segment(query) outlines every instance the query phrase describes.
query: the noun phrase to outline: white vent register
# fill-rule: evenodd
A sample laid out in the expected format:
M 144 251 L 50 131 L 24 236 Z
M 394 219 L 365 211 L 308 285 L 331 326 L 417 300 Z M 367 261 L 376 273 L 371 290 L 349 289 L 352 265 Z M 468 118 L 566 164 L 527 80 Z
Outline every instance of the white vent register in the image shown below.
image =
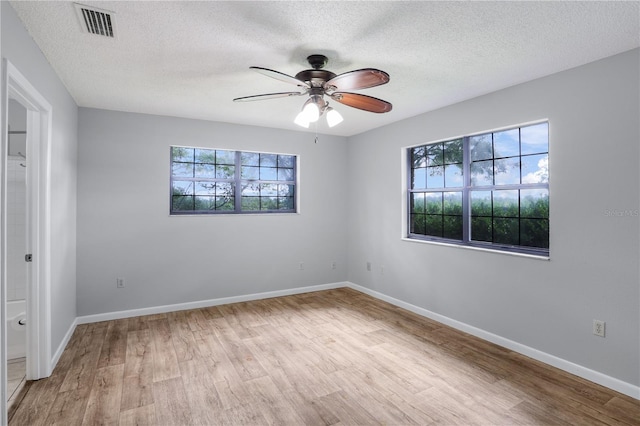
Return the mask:
M 87 33 L 110 38 L 115 38 L 115 12 L 75 3 L 74 4 L 79 21 L 83 31 Z

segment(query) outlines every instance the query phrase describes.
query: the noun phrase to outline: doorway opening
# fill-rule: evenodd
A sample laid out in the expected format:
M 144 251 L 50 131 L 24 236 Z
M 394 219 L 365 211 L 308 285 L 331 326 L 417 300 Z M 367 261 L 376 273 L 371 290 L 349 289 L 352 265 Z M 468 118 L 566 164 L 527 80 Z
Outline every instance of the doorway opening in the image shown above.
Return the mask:
M 16 320 L 18 327 L 26 326 L 24 354 L 26 380 L 35 380 L 50 376 L 52 367 L 51 348 L 50 280 L 50 149 L 52 125 L 52 106 L 8 60 L 4 59 L 2 63 L 2 85 L 0 133 L 1 137 L 0 156 L 0 279 L 2 284 L 0 294 L 0 324 L 5 337 L 12 328 L 10 320 Z M 15 152 L 18 167 L 24 170 L 24 218 L 24 246 L 12 246 L 9 233 L 15 234 L 18 230 L 17 207 L 9 203 L 10 180 L 9 165 Z M 0 375 L 3 379 L 0 388 L 0 424 L 7 424 L 7 411 L 8 391 L 7 387 L 9 350 L 14 350 L 3 337 L 0 342 Z M 14 296 L 24 292 L 24 319 L 19 314 L 9 317 L 9 296 Z M 14 109 L 25 113 L 24 131 L 12 127 L 11 131 L 25 133 L 12 133 L 10 145 L 9 112 Z M 10 284 L 8 279 L 14 277 L 11 266 L 19 271 L 17 249 L 25 251 L 20 255 L 25 277 L 24 290 L 19 290 L 19 284 Z M 24 134 L 24 147 L 20 141 L 12 136 Z M 8 217 L 16 212 L 16 219 Z

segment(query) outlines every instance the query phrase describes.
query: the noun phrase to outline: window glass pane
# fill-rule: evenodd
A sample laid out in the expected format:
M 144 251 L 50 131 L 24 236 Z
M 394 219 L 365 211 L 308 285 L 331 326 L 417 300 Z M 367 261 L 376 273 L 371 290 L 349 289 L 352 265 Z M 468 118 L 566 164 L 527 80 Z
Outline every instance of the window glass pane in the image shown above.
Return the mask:
M 201 196 L 196 196 L 195 199 L 195 210 L 215 210 L 216 203 L 215 202 L 215 197 Z
M 462 192 L 444 192 L 443 210 L 444 214 L 449 215 L 462 215 L 463 212 L 462 207 Z
M 235 151 L 217 150 L 216 153 L 216 162 L 217 164 L 228 165 L 234 165 L 235 163 Z
M 244 211 L 256 211 L 260 210 L 260 197 L 250 197 L 242 196 L 241 199 L 241 210 Z
M 492 138 L 490 134 L 481 135 L 475 136 L 469 138 L 469 145 L 471 161 L 484 160 L 493 158 Z
M 510 130 L 494 133 L 493 139 L 494 147 L 494 158 L 520 156 L 519 139 L 519 130 L 518 128 Z
M 492 220 L 490 217 L 473 217 L 471 220 L 471 239 L 475 241 L 480 241 L 491 242 L 493 237 Z
M 213 164 L 202 164 L 198 163 L 196 164 L 195 165 L 195 177 L 204 178 L 215 178 L 215 172 L 216 166 Z
M 234 178 L 235 170 L 235 166 L 231 165 L 217 165 L 215 171 L 216 169 L 216 173 L 215 177 L 218 179 L 232 179 Z
M 522 184 L 531 183 L 548 183 L 548 154 L 544 154 L 540 155 L 522 156 Z
M 195 149 L 195 162 L 198 163 L 205 163 L 214 164 L 215 162 L 215 150 L 201 149 Z
M 519 220 L 510 218 L 493 218 L 493 242 L 498 244 L 515 245 L 519 245 Z
M 513 158 L 498 159 L 494 161 L 494 169 L 495 185 L 516 184 L 520 184 L 520 157 L 511 157 Z
M 548 153 L 548 124 L 547 122 L 521 128 L 521 155 L 543 153 Z
M 523 219 L 520 223 L 520 245 L 524 246 L 542 248 L 549 248 L 549 221 L 545 219 Z
M 260 170 L 260 180 L 277 180 L 277 170 L 276 168 L 266 167 L 262 167 L 261 165 Z
M 173 181 L 172 186 L 172 194 L 175 195 L 192 195 L 193 193 L 193 182 L 189 181 Z
M 444 187 L 444 170 L 443 166 L 438 166 L 436 167 L 427 167 L 427 188 L 440 188 Z
M 256 180 L 259 178 L 259 167 L 242 166 L 241 169 L 241 179 L 245 179 Z
M 241 163 L 244 167 L 244 165 L 253 166 L 259 166 L 259 154 L 257 153 L 243 152 L 241 154 Z
M 260 166 L 263 167 L 277 167 L 277 155 L 273 154 L 260 154 Z
M 229 197 L 216 197 L 216 210 L 232 211 L 235 207 L 234 202 L 235 204 L 235 200 L 233 196 Z
M 295 156 L 287 155 L 278 155 L 278 162 L 277 166 L 281 168 L 289 168 L 293 169 L 295 164 L 294 157 Z
M 423 193 L 412 193 L 411 196 L 411 209 L 412 213 L 425 213 L 425 194 Z
M 425 234 L 430 236 L 443 237 L 443 217 L 440 215 L 426 215 L 425 218 L 426 223 L 425 224 Z
M 293 174 L 293 169 L 285 168 L 278 168 L 277 171 L 277 180 L 282 181 L 292 181 L 294 177 Z
M 471 175 L 471 186 L 480 186 L 493 185 L 493 163 L 492 159 L 487 161 L 480 161 L 471 163 L 470 171 Z
M 194 167 L 193 163 L 178 163 L 174 162 L 172 165 L 172 175 L 176 177 L 193 177 Z
M 413 175 L 412 178 L 412 189 L 421 189 L 426 188 L 426 168 L 417 168 L 412 170 Z
M 278 195 L 282 197 L 293 197 L 295 194 L 295 187 L 296 186 L 292 185 L 279 184 L 278 187 Z
M 278 209 L 281 210 L 293 210 L 294 202 L 294 198 L 292 197 L 279 197 L 278 200 Z
M 261 184 L 260 189 L 260 195 L 264 197 L 265 196 L 277 196 L 278 194 L 278 185 L 276 184 Z
M 177 196 L 173 195 L 172 198 L 172 210 L 177 211 L 192 211 L 194 208 L 194 196 Z
M 549 215 L 549 197 L 547 189 L 522 189 L 520 192 L 520 216 L 524 218 L 537 218 L 548 219 Z
M 277 201 L 277 197 L 261 197 L 261 210 L 276 210 L 278 207 Z
M 444 143 L 444 164 L 448 164 L 463 163 L 463 140 L 461 139 L 447 142 Z
M 183 162 L 193 162 L 194 158 L 194 149 L 192 148 L 172 147 L 172 161 Z
M 225 196 L 230 197 L 234 195 L 234 185 L 231 183 L 221 182 L 217 182 L 216 185 L 216 195 L 219 196 Z
M 462 240 L 463 236 L 463 231 L 462 216 L 444 216 L 443 231 L 443 237 L 451 239 Z
M 494 216 L 503 217 L 511 217 L 515 218 L 519 217 L 519 197 L 518 190 L 497 190 L 493 192 L 493 212 Z
M 215 195 L 216 188 L 216 184 L 213 182 L 196 182 L 195 185 L 195 194 L 198 195 Z
M 416 147 L 412 149 L 412 168 L 421 168 L 427 166 L 426 146 L 419 146 L 421 147 Z
M 425 193 L 426 205 L 426 213 L 431 214 L 442 214 L 442 192 L 436 192 L 434 193 Z
M 443 165 L 444 161 L 443 154 L 443 143 L 440 143 L 427 146 L 428 166 L 439 166 Z
M 455 164 L 453 165 L 448 165 L 444 166 L 445 172 L 445 187 L 463 187 L 463 171 L 462 164 Z
M 260 184 L 254 183 L 251 183 L 244 185 L 242 189 L 242 196 L 259 196 L 259 194 Z
M 493 211 L 492 206 L 492 191 L 470 191 L 471 205 L 471 216 L 491 216 Z
M 412 214 L 411 216 L 410 233 L 425 235 L 426 230 L 426 226 L 425 215 L 419 214 Z

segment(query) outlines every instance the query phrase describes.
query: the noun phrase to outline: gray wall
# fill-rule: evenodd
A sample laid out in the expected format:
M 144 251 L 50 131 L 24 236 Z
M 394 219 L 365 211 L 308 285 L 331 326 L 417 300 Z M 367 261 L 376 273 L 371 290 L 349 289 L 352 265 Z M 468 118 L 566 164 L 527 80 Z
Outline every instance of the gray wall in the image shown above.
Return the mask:
M 634 50 L 603 60 L 402 121 L 349 139 L 349 281 L 635 385 L 640 384 L 639 220 L 638 216 L 640 183 L 639 168 L 639 52 Z M 401 240 L 403 216 L 400 209 L 405 201 L 402 191 L 403 147 L 414 145 L 546 118 L 550 121 L 550 261 Z M 606 339 L 592 335 L 592 319 L 606 320 Z M 633 211 L 631 216 L 616 216 L 625 210 Z M 372 261 L 372 272 L 366 272 L 366 261 Z
M 77 151 L 77 128 L 78 112 L 76 104 L 37 46 L 29 35 L 9 3 L 1 0 L 1 53 L 3 58 L 7 58 L 29 81 L 52 106 L 53 122 L 51 148 L 51 271 L 51 335 L 52 354 L 55 353 L 76 316 L 76 173 Z
M 281 290 L 344 281 L 346 277 L 346 210 L 347 197 L 346 167 L 347 150 L 345 137 L 321 136 L 316 145 L 313 134 L 263 128 L 167 117 L 80 108 L 79 132 L 78 209 L 78 315 L 85 315 Z M 300 213 L 261 215 L 169 216 L 169 157 L 171 145 L 175 145 L 294 154 L 299 156 Z M 125 277 L 125 289 L 116 289 L 116 277 Z M 333 261 L 337 262 L 337 269 L 330 268 Z M 304 262 L 304 270 L 299 270 L 299 262 Z

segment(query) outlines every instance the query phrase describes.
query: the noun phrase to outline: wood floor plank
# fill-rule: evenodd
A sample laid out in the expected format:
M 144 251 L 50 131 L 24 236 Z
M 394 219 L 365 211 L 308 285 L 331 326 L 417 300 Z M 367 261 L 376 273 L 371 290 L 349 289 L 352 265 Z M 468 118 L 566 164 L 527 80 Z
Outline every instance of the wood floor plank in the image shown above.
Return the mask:
M 98 368 L 119 364 L 123 364 L 125 360 L 126 349 L 127 345 L 128 319 L 120 319 L 109 322 L 109 324 L 101 350 L 98 362 Z
M 218 413 L 224 408 L 214 382 L 212 382 L 208 373 L 209 366 L 205 360 L 197 359 L 180 363 L 181 374 L 186 395 L 190 408 L 193 424 L 198 425 L 209 425 L 214 424 L 218 421 L 216 413 Z
M 119 426 L 152 426 L 159 425 L 155 414 L 155 405 L 153 404 L 148 405 L 126 410 L 119 413 Z
M 163 381 L 172 378 L 180 377 L 179 367 L 176 352 L 173 343 L 169 322 L 166 317 L 148 322 L 151 333 L 151 339 L 153 346 L 153 378 L 154 382 Z
M 185 392 L 182 379 L 179 377 L 160 381 L 153 382 L 153 390 L 156 419 L 162 424 L 171 425 L 188 425 L 193 423 L 189 404 Z
M 184 310 L 167 314 L 167 317 L 171 332 L 171 337 L 176 356 L 177 362 L 182 362 L 199 358 L 199 354 L 191 326 Z
M 25 384 L 24 397 L 11 409 L 9 426 L 102 424 L 205 425 L 214 424 L 285 425 L 391 424 L 536 425 L 593 425 L 640 426 L 640 401 L 593 383 L 351 289 L 345 288 L 242 303 L 81 325 L 77 326 L 51 377 Z
M 242 341 L 236 333 L 235 330 L 225 318 L 211 320 L 212 324 L 215 324 L 216 336 L 239 375 L 242 380 L 249 380 L 267 375 L 264 369 L 253 354 Z
M 89 425 L 101 424 L 108 425 L 118 425 L 120 408 L 122 396 L 124 368 L 124 364 L 119 364 L 98 369 L 94 381 L 87 405 L 82 423 Z

